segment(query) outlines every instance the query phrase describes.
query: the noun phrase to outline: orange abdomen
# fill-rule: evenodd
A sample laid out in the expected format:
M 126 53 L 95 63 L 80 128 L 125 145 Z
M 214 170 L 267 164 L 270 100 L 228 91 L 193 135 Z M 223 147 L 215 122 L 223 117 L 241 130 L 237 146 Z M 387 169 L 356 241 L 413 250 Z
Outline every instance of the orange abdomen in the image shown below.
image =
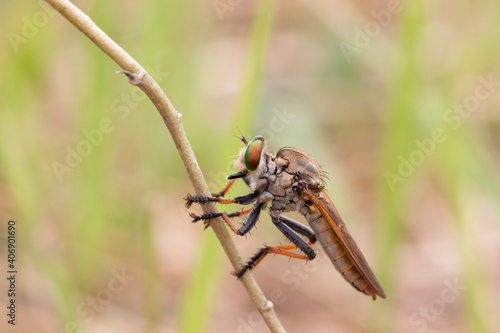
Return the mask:
M 315 233 L 318 241 L 322 246 L 325 252 L 332 262 L 337 271 L 344 277 L 344 279 L 356 289 L 367 295 L 374 297 L 376 293 L 370 286 L 359 270 L 355 266 L 352 260 L 336 234 L 326 219 L 319 213 L 319 218 L 316 214 L 307 216 L 309 224 Z

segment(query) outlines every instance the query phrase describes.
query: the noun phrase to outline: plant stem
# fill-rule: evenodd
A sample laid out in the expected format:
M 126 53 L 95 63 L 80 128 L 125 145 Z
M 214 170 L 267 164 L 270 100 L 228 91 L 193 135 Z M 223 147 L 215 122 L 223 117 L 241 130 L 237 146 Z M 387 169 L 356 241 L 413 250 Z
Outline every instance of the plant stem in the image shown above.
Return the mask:
M 124 73 L 130 78 L 129 82 L 139 87 L 148 96 L 159 112 L 173 139 L 197 195 L 206 197 L 211 195 L 195 156 L 182 126 L 181 115 L 173 106 L 165 94 L 154 79 L 147 73 L 145 69 L 107 35 L 85 14 L 70 2 L 66 0 L 45 0 L 77 28 L 123 69 Z M 271 332 L 285 332 L 273 308 L 273 304 L 266 298 L 251 273 L 247 272 L 240 279 L 254 304 L 263 317 Z M 244 263 L 229 232 L 224 223 L 220 218 L 212 221 L 210 225 L 214 231 L 234 268 L 239 269 Z M 214 204 L 201 205 L 205 214 L 219 212 Z

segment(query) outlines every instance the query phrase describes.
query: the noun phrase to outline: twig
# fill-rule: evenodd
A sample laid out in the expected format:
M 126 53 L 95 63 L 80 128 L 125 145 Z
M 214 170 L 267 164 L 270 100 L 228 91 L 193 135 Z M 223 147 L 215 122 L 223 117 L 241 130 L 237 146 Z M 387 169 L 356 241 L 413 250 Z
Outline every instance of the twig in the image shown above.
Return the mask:
M 195 191 L 198 196 L 211 196 L 210 192 L 184 130 L 181 121 L 181 115 L 173 106 L 165 94 L 154 79 L 150 76 L 144 68 L 100 29 L 90 18 L 70 2 L 66 0 L 45 0 L 85 35 L 123 69 L 123 73 L 127 75 L 130 83 L 139 87 L 150 99 L 158 110 L 170 133 L 180 155 Z M 273 305 L 265 296 L 250 272 L 246 272 L 240 279 L 254 304 L 263 317 L 271 332 L 285 332 L 274 310 Z M 239 269 L 244 263 L 228 230 L 220 218 L 215 220 L 210 224 L 234 268 Z M 218 212 L 214 203 L 201 206 L 205 214 Z

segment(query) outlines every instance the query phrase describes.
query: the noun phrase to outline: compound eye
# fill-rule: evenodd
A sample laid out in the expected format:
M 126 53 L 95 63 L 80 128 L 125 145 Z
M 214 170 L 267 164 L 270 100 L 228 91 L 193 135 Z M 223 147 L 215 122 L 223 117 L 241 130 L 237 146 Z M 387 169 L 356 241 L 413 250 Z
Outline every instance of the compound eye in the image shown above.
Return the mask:
M 255 139 L 251 140 L 247 147 L 245 154 L 245 164 L 247 169 L 251 171 L 255 170 L 259 165 L 262 151 L 263 147 L 263 140 L 260 138 L 253 138 Z

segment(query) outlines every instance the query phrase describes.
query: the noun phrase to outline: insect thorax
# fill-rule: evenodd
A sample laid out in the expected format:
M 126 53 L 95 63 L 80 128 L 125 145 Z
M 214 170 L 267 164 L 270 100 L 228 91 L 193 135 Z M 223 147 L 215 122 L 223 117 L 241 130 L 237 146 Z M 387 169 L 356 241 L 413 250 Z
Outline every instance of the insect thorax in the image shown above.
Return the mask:
M 279 150 L 276 156 L 266 153 L 263 154 L 264 163 L 258 172 L 253 173 L 245 177 L 245 181 L 252 191 L 258 190 L 261 193 L 256 201 L 264 203 L 271 202 L 270 215 L 276 218 L 283 212 L 298 211 L 308 219 L 316 216 L 317 212 L 309 208 L 311 204 L 300 194 L 303 187 L 306 186 L 317 192 L 321 191 L 323 188 L 322 174 L 318 164 L 313 158 L 297 149 L 285 147 Z

